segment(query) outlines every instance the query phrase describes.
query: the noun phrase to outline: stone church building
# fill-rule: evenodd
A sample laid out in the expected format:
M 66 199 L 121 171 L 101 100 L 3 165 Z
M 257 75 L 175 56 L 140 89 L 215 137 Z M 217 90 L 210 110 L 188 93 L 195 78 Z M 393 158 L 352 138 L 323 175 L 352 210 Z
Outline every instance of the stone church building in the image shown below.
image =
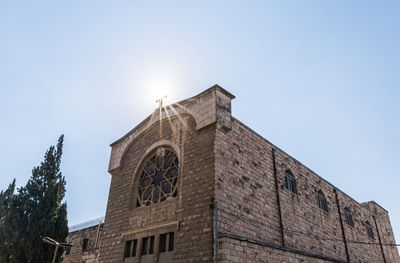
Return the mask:
M 198 95 L 175 104 L 160 108 L 112 145 L 109 170 L 112 177 L 104 222 L 70 232 L 70 241 L 74 246 L 64 254 L 64 262 L 144 263 L 195 262 L 315 262 L 400 263 L 388 212 L 374 201 L 359 203 L 282 150 L 265 139 L 231 115 L 231 101 L 234 96 L 216 84 Z

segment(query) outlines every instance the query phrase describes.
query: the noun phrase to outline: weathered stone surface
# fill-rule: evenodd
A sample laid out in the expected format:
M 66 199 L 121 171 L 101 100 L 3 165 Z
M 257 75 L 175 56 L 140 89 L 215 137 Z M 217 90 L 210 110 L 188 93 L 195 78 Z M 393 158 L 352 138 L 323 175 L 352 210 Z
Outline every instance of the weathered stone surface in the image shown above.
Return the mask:
M 279 209 L 282 216 L 283 233 L 285 246 L 299 251 L 347 262 L 347 254 L 351 262 L 384 262 L 383 256 L 380 244 L 391 244 L 395 243 L 387 211 L 382 208 L 374 202 L 360 204 L 306 167 L 295 159 L 260 136 L 237 120 L 233 118 L 231 131 L 227 133 L 217 131 L 215 143 L 216 147 L 216 194 L 220 209 L 219 216 L 219 223 L 220 231 L 242 237 L 282 246 L 281 230 L 279 220 Z M 254 257 L 252 262 L 329 262 L 311 256 L 307 257 L 266 246 L 253 244 L 251 249 L 242 241 L 236 246 L 230 246 L 228 251 L 224 249 L 219 253 L 223 262 L 245 262 L 253 255 L 270 255 L 267 257 Z M 297 195 L 285 188 L 284 174 L 285 170 L 290 170 L 297 180 Z M 400 262 L 396 247 L 382 245 L 386 262 Z M 329 211 L 328 213 L 319 208 L 316 196 L 317 190 L 322 190 L 327 199 Z M 343 208 L 350 208 L 354 222 L 354 228 L 346 224 Z M 368 238 L 364 224 L 367 220 L 372 224 L 375 239 Z M 278 187 L 274 185 L 273 148 L 275 152 L 275 162 Z M 340 218 L 334 190 L 337 191 L 343 229 L 340 222 Z M 278 190 L 280 202 L 280 208 L 277 203 L 276 190 Z M 233 243 L 225 237 L 222 242 Z M 346 239 L 348 253 L 346 253 L 344 235 Z M 374 222 L 374 216 L 377 223 L 377 230 Z M 378 229 L 381 239 L 381 243 L 378 237 Z
M 64 252 L 63 259 L 63 263 L 79 263 L 83 262 L 88 263 L 97 263 L 99 259 L 99 248 L 101 240 L 101 236 L 103 227 L 103 224 L 97 225 L 75 231 L 69 233 L 68 242 L 73 245 L 70 250 L 70 252 L 67 256 Z M 87 249 L 82 249 L 83 242 L 84 238 L 88 240 L 88 244 Z

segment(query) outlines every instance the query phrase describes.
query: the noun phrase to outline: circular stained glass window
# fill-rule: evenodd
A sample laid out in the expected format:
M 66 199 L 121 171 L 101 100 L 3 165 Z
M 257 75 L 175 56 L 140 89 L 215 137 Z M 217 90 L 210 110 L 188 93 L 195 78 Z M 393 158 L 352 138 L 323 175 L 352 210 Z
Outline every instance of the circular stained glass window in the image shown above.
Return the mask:
M 137 206 L 148 206 L 174 197 L 178 194 L 176 189 L 178 174 L 179 161 L 175 153 L 167 149 L 161 148 L 156 151 L 145 163 L 140 178 L 137 202 Z

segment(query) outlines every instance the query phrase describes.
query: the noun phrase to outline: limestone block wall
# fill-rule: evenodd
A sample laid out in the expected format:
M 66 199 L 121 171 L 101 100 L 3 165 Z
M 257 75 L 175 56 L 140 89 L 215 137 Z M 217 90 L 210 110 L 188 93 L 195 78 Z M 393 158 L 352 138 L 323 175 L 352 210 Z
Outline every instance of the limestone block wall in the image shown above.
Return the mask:
M 83 262 L 90 263 L 98 262 L 99 251 L 99 247 L 101 242 L 101 236 L 103 225 L 104 224 L 100 224 L 72 232 L 70 232 L 68 238 L 68 242 L 72 244 L 72 246 L 68 255 L 64 252 L 63 257 L 63 263 L 79 263 Z M 84 239 L 88 239 L 88 244 L 87 249 L 82 249 Z
M 232 125 L 232 130 L 226 133 L 217 130 L 215 150 L 216 160 L 216 199 L 218 203 L 219 230 L 229 235 L 221 235 L 220 245 L 224 247 L 224 242 L 228 242 L 227 248 L 229 252 L 223 248 L 219 256 L 227 261 L 232 263 L 232 254 L 251 254 L 247 249 L 251 251 L 260 249 L 259 253 L 265 253 L 275 259 L 275 254 L 290 257 L 294 254 L 286 249 L 293 249 L 297 254 L 306 253 L 309 258 L 305 261 L 301 261 L 300 257 L 296 256 L 294 262 L 347 262 L 348 258 L 352 262 L 384 262 L 384 255 L 386 262 L 399 262 L 397 248 L 385 246 L 382 252 L 378 237 L 378 231 L 385 236 L 380 238 L 382 243 L 394 243 L 393 234 L 387 212 L 373 203 L 360 204 L 287 154 L 261 137 L 243 124 L 233 118 Z M 297 195 L 285 188 L 284 172 L 289 169 L 297 181 Z M 319 208 L 316 194 L 320 189 L 327 198 L 328 213 Z M 243 239 L 257 241 L 251 248 L 238 245 L 231 246 L 232 240 Z M 344 207 L 350 207 L 354 221 L 354 228 L 345 223 Z M 364 224 L 367 220 L 371 223 L 374 233 L 375 239 L 368 238 Z M 239 260 L 234 262 L 246 262 L 243 257 L 243 261 Z M 275 262 L 261 260 L 261 262 Z M 374 215 L 377 221 L 375 226 Z M 280 262 L 293 262 L 288 260 Z
M 377 227 L 376 234 L 380 236 L 376 237 L 377 241 L 380 237 L 382 244 L 395 244 L 396 242 L 393 235 L 393 231 L 391 225 L 388 211 L 387 211 L 379 205 L 373 201 L 368 202 L 360 204 L 371 212 L 374 218 L 373 219 L 376 223 Z M 385 246 L 385 245 L 381 247 L 384 252 L 385 258 L 387 262 L 400 262 L 400 257 L 397 248 L 392 246 Z
M 279 263 L 288 263 L 286 262 L 295 263 L 331 263 L 331 261 L 326 260 L 318 258 L 311 258 L 308 256 L 299 254 L 294 252 L 279 250 L 246 241 L 242 241 L 234 239 L 228 238 L 221 238 L 221 244 L 220 248 L 221 256 L 219 262 L 232 262 L 251 263 L 256 262 Z
M 99 261 L 99 248 L 94 248 L 96 249 L 91 249 L 87 251 L 84 251 L 80 262 L 89 263 L 98 263 Z
M 200 131 L 196 130 L 196 122 L 192 116 L 187 114 L 177 116 L 155 123 L 141 134 L 131 141 L 122 157 L 121 163 L 118 168 L 111 171 L 112 177 L 105 219 L 102 243 L 100 250 L 100 262 L 124 262 L 124 245 L 126 240 L 137 239 L 166 230 L 175 232 L 175 237 L 173 255 L 173 262 L 208 262 L 212 260 L 213 211 L 210 207 L 214 190 L 214 182 L 213 178 L 214 164 L 213 145 L 215 133 L 215 125 L 204 126 Z M 137 191 L 137 183 L 141 162 L 150 151 L 161 145 L 168 145 L 177 153 L 179 160 L 178 195 L 173 199 L 145 207 L 134 207 L 133 197 Z M 159 255 L 155 255 L 155 263 Z
M 215 173 L 216 181 L 216 199 L 218 202 L 219 218 L 218 222 L 220 231 L 225 232 L 242 235 L 256 239 L 260 239 L 271 242 L 279 243 L 280 239 L 279 220 L 276 212 L 278 209 L 274 185 L 272 165 L 272 159 L 270 155 L 271 147 L 264 142 L 260 137 L 250 133 L 233 120 L 231 132 L 225 133 L 217 130 L 216 136 L 215 149 L 216 169 Z

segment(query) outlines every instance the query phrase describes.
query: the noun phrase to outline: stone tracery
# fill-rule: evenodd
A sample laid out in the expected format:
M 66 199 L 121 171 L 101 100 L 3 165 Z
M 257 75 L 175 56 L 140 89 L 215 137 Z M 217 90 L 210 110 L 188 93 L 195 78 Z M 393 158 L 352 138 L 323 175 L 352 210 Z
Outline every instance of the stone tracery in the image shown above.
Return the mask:
M 147 206 L 167 200 L 176 196 L 177 192 L 176 186 L 178 175 L 179 161 L 177 155 L 170 150 L 163 148 L 159 148 L 155 153 L 148 158 L 142 170 L 141 177 L 139 183 L 137 206 Z

